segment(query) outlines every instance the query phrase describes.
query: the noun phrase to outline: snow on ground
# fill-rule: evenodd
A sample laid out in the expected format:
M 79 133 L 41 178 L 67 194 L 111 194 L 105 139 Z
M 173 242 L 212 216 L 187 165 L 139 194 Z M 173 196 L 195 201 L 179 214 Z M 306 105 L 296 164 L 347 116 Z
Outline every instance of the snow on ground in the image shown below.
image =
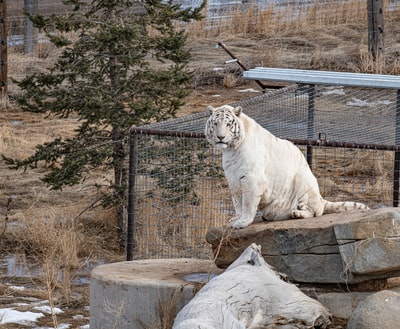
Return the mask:
M 346 105 L 350 106 L 363 107 L 371 107 L 379 105 L 388 105 L 394 103 L 391 101 L 387 100 L 372 102 L 368 102 L 364 100 L 358 99 L 354 97 L 352 97 L 352 100 L 347 102 Z
M 51 308 L 51 307 L 47 305 L 42 305 L 44 306 L 37 306 L 32 309 L 37 310 L 47 314 L 59 314 L 64 312 L 59 308 L 55 307 Z
M 45 329 L 53 329 L 53 327 L 37 327 L 35 324 L 40 318 L 45 316 L 45 314 L 60 314 L 64 312 L 61 309 L 56 307 L 52 307 L 48 305 L 43 305 L 49 301 L 37 301 L 32 304 L 22 303 L 16 303 L 12 305 L 13 307 L 0 308 L 0 326 L 4 324 L 17 324 L 22 325 L 26 328 Z M 71 324 L 61 323 L 56 327 L 59 329 L 67 329 L 72 327 Z M 31 311 L 20 311 L 14 308 L 15 307 L 25 307 L 31 305 Z M 80 327 L 80 329 L 89 329 L 89 324 Z M 73 319 L 77 319 L 84 316 L 78 315 Z M 38 312 L 31 312 L 36 311 Z
M 260 91 L 252 88 L 247 88 L 249 89 L 243 89 L 239 90 L 239 92 L 244 93 L 250 92 L 251 93 L 260 93 Z
M 28 325 L 33 323 L 37 321 L 39 318 L 44 316 L 44 314 L 39 312 L 40 313 L 27 311 L 22 312 L 11 308 L 2 308 L 4 309 L 0 309 L 0 324 L 8 324 L 12 323 L 15 324 Z

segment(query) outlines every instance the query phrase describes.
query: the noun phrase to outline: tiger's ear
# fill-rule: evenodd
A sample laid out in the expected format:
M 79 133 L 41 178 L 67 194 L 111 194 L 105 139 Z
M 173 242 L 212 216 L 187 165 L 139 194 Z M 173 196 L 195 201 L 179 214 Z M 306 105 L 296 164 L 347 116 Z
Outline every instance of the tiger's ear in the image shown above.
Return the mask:
M 208 113 L 211 115 L 214 111 L 215 110 L 212 106 L 208 106 L 207 109 Z
M 240 106 L 236 107 L 233 109 L 233 111 L 236 116 L 240 116 L 240 115 L 242 112 L 242 107 Z

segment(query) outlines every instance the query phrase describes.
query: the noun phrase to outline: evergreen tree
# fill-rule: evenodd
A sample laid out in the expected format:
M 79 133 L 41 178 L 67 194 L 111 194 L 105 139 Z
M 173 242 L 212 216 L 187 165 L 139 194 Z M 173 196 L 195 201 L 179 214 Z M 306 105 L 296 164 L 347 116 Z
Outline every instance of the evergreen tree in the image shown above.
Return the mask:
M 188 92 L 186 87 L 192 76 L 187 67 L 191 53 L 186 49 L 187 35 L 184 30 L 174 28 L 177 22 L 182 23 L 200 19 L 205 2 L 199 7 L 185 9 L 171 0 L 94 0 L 90 1 L 64 0 L 64 4 L 69 6 L 69 13 L 65 15 L 53 15 L 46 17 L 39 15 L 29 17 L 36 27 L 45 33 L 53 44 L 63 50 L 57 62 L 43 73 L 35 73 L 17 82 L 23 93 L 17 100 L 23 110 L 66 118 L 72 113 L 79 116 L 79 125 L 73 138 L 58 138 L 50 142 L 37 146 L 34 155 L 22 160 L 3 157 L 15 169 L 34 167 L 44 163 L 50 169 L 42 179 L 51 189 L 61 189 L 65 186 L 81 183 L 95 168 L 113 168 L 114 177 L 108 193 L 103 195 L 102 204 L 116 207 L 121 243 L 124 243 L 125 223 L 124 209 L 127 201 L 127 141 L 130 127 L 174 117 Z M 72 41 L 70 36 L 77 36 L 77 40 Z

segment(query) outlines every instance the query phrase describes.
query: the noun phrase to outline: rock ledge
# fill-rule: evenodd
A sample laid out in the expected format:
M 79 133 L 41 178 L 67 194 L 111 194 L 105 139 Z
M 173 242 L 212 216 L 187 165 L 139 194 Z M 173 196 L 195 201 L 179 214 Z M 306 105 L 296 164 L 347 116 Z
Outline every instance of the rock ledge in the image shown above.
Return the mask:
M 262 254 L 265 260 L 279 271 L 286 274 L 291 281 L 309 283 L 345 283 L 350 284 L 373 280 L 400 276 L 400 259 L 398 251 L 400 247 L 400 208 L 382 208 L 368 211 L 357 211 L 326 215 L 309 219 L 272 222 L 265 222 L 259 221 L 241 230 L 234 230 L 226 227 L 218 228 L 211 228 L 207 234 L 207 242 L 211 244 L 216 260 L 216 265 L 221 268 L 227 268 L 252 242 L 261 245 Z

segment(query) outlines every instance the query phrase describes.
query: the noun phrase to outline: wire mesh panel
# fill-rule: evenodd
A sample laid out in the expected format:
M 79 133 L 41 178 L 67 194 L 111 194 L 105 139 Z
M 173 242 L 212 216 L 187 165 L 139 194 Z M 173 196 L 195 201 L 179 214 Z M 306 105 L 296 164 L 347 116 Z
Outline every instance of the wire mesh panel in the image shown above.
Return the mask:
M 135 258 L 152 258 L 185 257 L 207 258 L 211 255 L 205 237 L 208 229 L 213 225 L 220 226 L 232 215 L 232 208 L 229 192 L 220 167 L 220 155 L 208 146 L 204 138 L 197 138 L 179 137 L 178 134 L 169 136 L 160 131 L 158 135 L 141 133 L 135 135 L 135 162 L 134 193 L 135 203 L 134 207 L 135 227 Z
M 396 129 L 397 107 L 397 90 L 299 85 L 292 85 L 231 105 L 242 106 L 244 112 L 278 137 L 290 139 L 302 150 L 318 180 L 322 196 L 331 201 L 355 201 L 362 202 L 373 208 L 392 206 L 398 201 L 398 188 L 399 161 L 396 157 L 400 149 L 396 142 L 398 134 Z M 206 258 L 211 256 L 205 235 L 211 226 L 223 226 L 234 214 L 229 190 L 221 168 L 221 153 L 207 144 L 202 132 L 208 116 L 206 112 L 134 129 L 131 150 L 135 156 L 130 168 L 133 184 L 132 192 L 133 205 L 131 213 L 134 223 L 134 258 L 156 258 L 189 257 Z
M 252 117 L 265 128 L 281 138 L 314 140 L 322 137 L 331 141 L 352 143 L 396 145 L 396 134 L 397 90 L 389 89 L 344 87 L 338 86 L 327 86 L 319 85 L 315 86 L 303 85 L 296 88 L 287 88 L 280 94 L 275 94 L 272 98 L 268 95 L 262 96 L 257 104 L 257 99 L 252 99 L 241 103 L 245 112 Z
M 316 147 L 313 151 L 313 165 L 312 169 L 314 174 L 317 178 L 322 196 L 329 201 L 355 201 L 365 203 L 371 208 L 375 208 L 391 206 L 393 202 L 393 182 L 394 160 L 392 151 L 368 149 L 361 149 L 337 147 Z

